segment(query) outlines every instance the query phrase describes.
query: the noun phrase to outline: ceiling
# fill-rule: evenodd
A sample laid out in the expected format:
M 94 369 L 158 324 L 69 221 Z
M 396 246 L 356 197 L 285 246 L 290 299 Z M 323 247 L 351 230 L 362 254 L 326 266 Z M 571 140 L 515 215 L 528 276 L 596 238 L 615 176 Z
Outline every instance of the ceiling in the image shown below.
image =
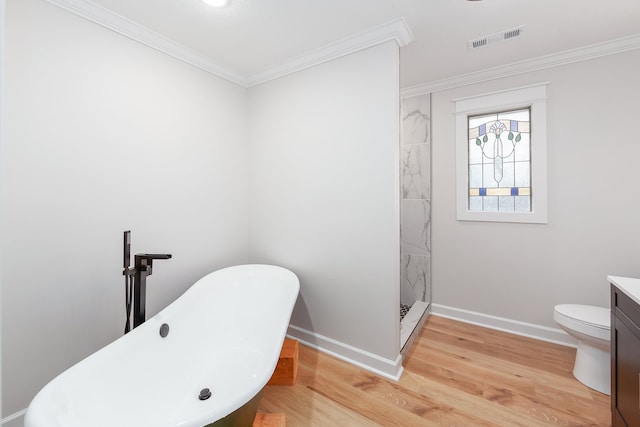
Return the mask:
M 403 16 L 415 39 L 401 50 L 401 87 L 412 86 L 624 37 L 640 34 L 640 0 L 485 0 L 481 1 L 449 0 L 234 0 L 225 8 L 214 8 L 197 0 L 93 0 L 93 2 L 197 52 L 223 68 L 245 78 L 259 74 L 307 53 L 399 18 Z M 515 39 L 469 51 L 466 41 L 523 25 L 525 29 L 523 35 Z

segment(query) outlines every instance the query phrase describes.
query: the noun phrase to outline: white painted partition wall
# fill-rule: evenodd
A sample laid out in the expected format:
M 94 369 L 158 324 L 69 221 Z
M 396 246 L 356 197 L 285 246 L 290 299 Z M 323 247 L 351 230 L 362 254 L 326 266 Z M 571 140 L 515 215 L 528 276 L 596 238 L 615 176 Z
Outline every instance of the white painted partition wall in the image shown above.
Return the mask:
M 319 348 L 373 369 L 389 377 L 397 377 L 401 371 L 399 351 L 399 121 L 398 45 L 391 41 L 252 88 L 250 94 L 251 115 L 250 260 L 283 265 L 300 274 L 301 288 L 299 300 L 293 315 L 290 334 Z
M 3 116 L 4 94 L 4 77 L 5 73 L 4 64 L 4 58 L 5 40 L 4 35 L 6 26 L 5 23 L 5 0 L 0 0 L 0 157 L 2 151 L 4 127 Z M 2 351 L 2 277 L 2 261 L 0 258 L 0 419 L 2 416 Z M 2 197 L 0 192 L 0 224 L 2 220 Z M 0 228 L 0 246 L 2 241 L 2 233 Z M 1 166 L 1 156 L 0 158 L 0 168 Z

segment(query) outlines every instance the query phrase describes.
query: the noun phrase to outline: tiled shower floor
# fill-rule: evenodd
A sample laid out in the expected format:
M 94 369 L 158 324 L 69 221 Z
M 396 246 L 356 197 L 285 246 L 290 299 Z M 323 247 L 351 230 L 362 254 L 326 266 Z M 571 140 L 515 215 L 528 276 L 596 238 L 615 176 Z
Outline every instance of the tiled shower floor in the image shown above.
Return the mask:
M 402 321 L 411 308 L 411 306 L 403 304 L 400 304 L 400 311 L 401 321 Z
M 406 344 L 416 326 L 417 326 L 429 305 L 427 302 L 417 301 L 411 306 L 401 305 L 400 309 L 401 315 L 401 349 Z M 406 306 L 407 310 L 403 315 L 403 310 Z

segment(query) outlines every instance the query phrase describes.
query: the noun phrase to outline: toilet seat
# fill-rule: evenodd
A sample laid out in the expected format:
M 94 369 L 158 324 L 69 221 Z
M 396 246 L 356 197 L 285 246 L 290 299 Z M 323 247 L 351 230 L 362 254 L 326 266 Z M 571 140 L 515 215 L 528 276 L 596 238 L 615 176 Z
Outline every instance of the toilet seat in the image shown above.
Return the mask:
M 560 325 L 589 336 L 603 340 L 610 341 L 610 310 L 606 308 L 586 305 L 574 304 L 562 304 L 554 307 L 554 320 Z

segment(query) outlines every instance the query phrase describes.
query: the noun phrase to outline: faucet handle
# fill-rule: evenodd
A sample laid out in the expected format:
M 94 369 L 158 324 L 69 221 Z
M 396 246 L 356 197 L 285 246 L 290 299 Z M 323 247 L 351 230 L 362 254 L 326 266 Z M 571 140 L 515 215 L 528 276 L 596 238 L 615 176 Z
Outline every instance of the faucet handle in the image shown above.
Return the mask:
M 130 262 L 131 240 L 131 230 L 126 230 L 128 231 L 124 231 L 123 248 L 123 275 L 127 275 L 128 271 L 130 268 Z

